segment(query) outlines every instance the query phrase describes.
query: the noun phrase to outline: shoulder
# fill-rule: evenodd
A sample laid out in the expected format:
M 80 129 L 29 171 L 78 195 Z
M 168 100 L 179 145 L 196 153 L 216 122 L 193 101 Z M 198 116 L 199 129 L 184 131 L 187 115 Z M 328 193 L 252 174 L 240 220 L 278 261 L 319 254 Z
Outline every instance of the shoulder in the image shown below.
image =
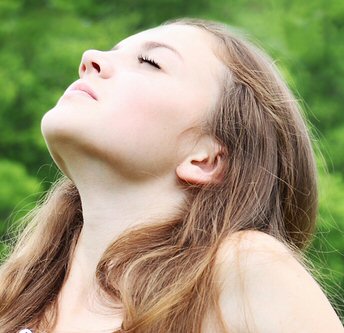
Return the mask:
M 220 287 L 220 307 L 224 320 L 228 327 L 230 332 L 236 333 L 247 332 L 261 333 L 292 332 L 312 333 L 323 332 L 343 333 L 344 329 L 334 310 L 316 281 L 300 262 L 295 258 L 290 249 L 274 237 L 259 231 L 250 230 L 239 232 L 233 235 L 221 245 L 216 261 L 217 273 L 216 277 Z
M 218 255 L 218 260 L 226 260 L 228 255 L 231 255 L 234 250 L 237 255 L 252 254 L 258 253 L 267 255 L 268 256 L 286 256 L 291 255 L 290 249 L 274 237 L 270 235 L 260 231 L 254 230 L 243 230 L 245 231 L 240 231 L 233 234 L 225 241 L 221 245 Z
M 291 252 L 291 250 L 274 237 L 263 232 L 252 230 L 247 230 L 234 233 L 221 244 L 217 254 L 216 263 L 219 274 L 219 278 L 223 278 L 226 283 L 230 278 L 235 279 L 239 278 L 239 275 L 246 275 L 254 272 L 255 274 L 267 268 L 271 269 L 273 263 L 280 262 L 294 264 L 298 263 Z

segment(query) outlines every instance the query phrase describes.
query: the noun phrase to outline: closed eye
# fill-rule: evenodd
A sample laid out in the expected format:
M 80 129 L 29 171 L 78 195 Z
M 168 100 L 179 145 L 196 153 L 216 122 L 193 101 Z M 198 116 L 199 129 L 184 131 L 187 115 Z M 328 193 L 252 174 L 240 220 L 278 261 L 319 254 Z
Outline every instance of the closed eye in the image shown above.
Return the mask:
M 140 55 L 139 54 L 138 59 L 140 63 L 146 62 L 155 67 L 159 69 L 161 69 L 161 68 L 158 63 L 157 64 L 154 60 L 149 58 L 142 55 Z

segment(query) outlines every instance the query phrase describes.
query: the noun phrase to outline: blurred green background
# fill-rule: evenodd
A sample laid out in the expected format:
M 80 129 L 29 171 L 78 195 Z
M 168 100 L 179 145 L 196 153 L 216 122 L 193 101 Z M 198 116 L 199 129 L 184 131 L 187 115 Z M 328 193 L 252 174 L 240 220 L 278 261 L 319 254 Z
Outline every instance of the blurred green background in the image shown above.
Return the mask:
M 95 0 L 72 1 L 68 0 L 0 0 L 0 168 L 0 261 L 5 257 L 11 235 L 8 231 L 20 217 L 34 207 L 35 203 L 49 187 L 56 176 L 57 171 L 46 148 L 40 132 L 40 119 L 45 112 L 53 107 L 68 85 L 77 79 L 77 70 L 83 50 L 92 48 L 107 50 L 127 36 L 159 24 L 164 20 L 184 16 L 207 18 L 221 21 L 241 28 L 273 57 L 296 96 L 300 99 L 315 137 L 314 143 L 319 167 L 320 201 L 320 211 L 315 239 L 307 254 L 319 272 L 319 278 L 339 316 L 344 318 L 344 157 L 344 114 L 343 110 L 344 94 L 344 41 L 343 37 L 344 13 L 344 0 L 314 0 L 310 1 L 292 0 L 188 0 L 129 0 L 125 1 Z

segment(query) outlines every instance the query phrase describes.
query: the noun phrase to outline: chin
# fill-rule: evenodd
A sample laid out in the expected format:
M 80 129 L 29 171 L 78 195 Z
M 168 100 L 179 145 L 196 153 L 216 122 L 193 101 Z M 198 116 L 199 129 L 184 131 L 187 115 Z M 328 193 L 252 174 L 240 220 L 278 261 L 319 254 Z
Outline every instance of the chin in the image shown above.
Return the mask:
M 69 144 L 74 141 L 76 137 L 80 136 L 80 131 L 83 126 L 80 120 L 84 120 L 78 116 L 77 116 L 71 112 L 68 108 L 57 105 L 53 108 L 44 114 L 41 120 L 41 131 L 44 138 L 48 146 L 60 144 Z
M 57 110 L 56 107 L 44 114 L 41 121 L 41 131 L 47 147 L 52 159 L 63 174 L 72 179 L 69 173 L 65 163 L 65 155 L 69 153 L 70 149 L 72 149 L 74 140 L 75 140 L 76 130 L 75 126 L 72 126 L 71 120 L 63 119 L 67 117 L 62 117 L 60 110 Z
M 65 118 L 57 109 L 57 105 L 55 107 L 44 114 L 41 121 L 41 131 L 45 140 L 48 141 L 53 137 L 66 131 L 66 120 L 62 119 Z

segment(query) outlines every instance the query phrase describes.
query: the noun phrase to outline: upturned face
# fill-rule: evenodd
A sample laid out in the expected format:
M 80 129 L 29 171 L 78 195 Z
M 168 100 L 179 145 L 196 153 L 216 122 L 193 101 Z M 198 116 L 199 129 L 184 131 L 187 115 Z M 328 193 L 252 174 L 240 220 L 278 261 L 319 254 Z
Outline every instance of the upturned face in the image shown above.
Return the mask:
M 58 101 L 55 107 L 46 113 L 42 120 L 42 131 L 52 156 L 62 170 L 72 157 L 83 156 L 109 165 L 123 176 L 130 178 L 138 178 L 150 175 L 159 176 L 174 170 L 192 147 L 195 133 L 194 129 L 212 112 L 220 92 L 220 81 L 223 70 L 222 65 L 213 52 L 214 38 L 208 33 L 198 28 L 179 24 L 171 24 L 147 30 L 128 37 L 108 51 L 88 50 L 83 54 L 79 70 L 80 79 L 72 84 Z

